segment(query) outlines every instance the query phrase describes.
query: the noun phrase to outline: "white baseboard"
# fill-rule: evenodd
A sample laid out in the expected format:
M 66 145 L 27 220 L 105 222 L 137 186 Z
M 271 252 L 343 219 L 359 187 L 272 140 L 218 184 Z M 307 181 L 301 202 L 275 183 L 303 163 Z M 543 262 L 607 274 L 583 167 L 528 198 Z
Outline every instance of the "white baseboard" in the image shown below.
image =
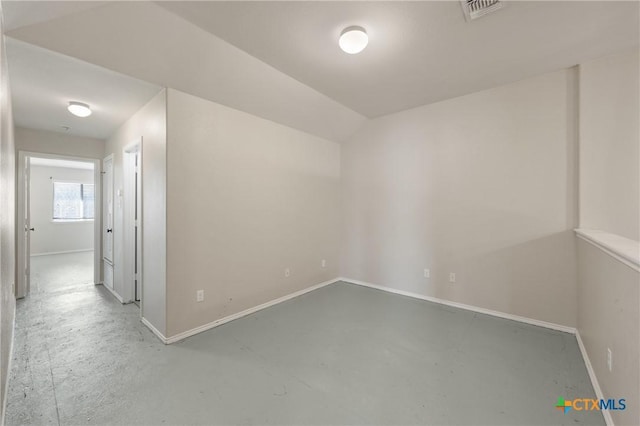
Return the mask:
M 226 317 L 167 338 L 147 320 L 141 317 L 141 321 L 165 344 L 171 344 L 234 320 L 251 314 L 331 284 L 342 281 L 391 293 L 405 296 L 453 307 L 511 320 L 537 326 L 568 333 L 575 335 L 593 387 L 598 399 L 604 399 L 602 391 L 579 333 L 576 328 L 497 311 L 460 303 L 391 288 L 348 278 L 336 278 L 307 288 Z M 607 426 L 615 426 L 609 411 L 602 411 Z
M 307 288 L 226 317 L 167 338 L 147 320 L 143 317 L 141 320 L 165 345 L 177 342 L 186 338 L 259 311 L 331 284 L 342 281 L 387 292 L 458 308 L 506 319 L 568 333 L 575 335 L 593 387 L 598 399 L 604 399 L 602 391 L 579 333 L 576 328 L 497 311 L 423 295 L 391 288 L 348 278 L 336 278 Z M 614 426 L 610 411 L 602 411 L 607 426 Z
M 123 298 L 114 290 L 110 288 L 102 283 L 97 284 L 95 285 L 101 285 L 113 295 L 120 303 L 125 304 L 125 302 Z
M 526 317 L 516 315 L 479 307 L 423 295 L 396 289 L 349 278 L 340 278 L 341 281 L 376 289 L 391 293 L 405 296 L 423 300 L 453 307 L 502 318 L 542 327 L 572 334 L 576 334 L 576 328 Z
M 6 376 L 4 379 L 4 385 L 5 392 L 3 396 L 2 405 L 2 414 L 0 420 L 0 425 L 3 426 L 5 425 L 5 419 L 9 387 L 9 380 L 11 375 L 13 355 L 14 348 L 15 332 L 15 323 L 16 311 L 15 298 L 14 301 L 14 312 L 11 330 L 12 333 L 10 342 L 9 357 L 7 367 Z
M 169 344 L 177 342 L 191 336 L 240 318 L 291 299 L 302 295 L 320 288 L 334 283 L 340 281 L 340 279 L 336 278 L 304 289 L 284 296 L 265 303 L 228 316 L 172 336 L 165 339 L 165 343 Z
M 70 250 L 66 251 L 48 252 L 43 253 L 31 254 L 29 255 L 32 257 L 45 256 L 50 255 L 67 254 L 85 252 L 92 252 L 95 250 L 92 248 L 88 249 Z
M 586 350 L 579 333 L 576 328 L 520 316 L 459 303 L 400 290 L 356 280 L 345 278 L 340 278 L 341 281 L 376 289 L 392 293 L 423 300 L 476 312 L 511 320 L 569 333 L 575 335 L 596 396 L 599 399 L 605 399 L 594 371 Z M 602 413 L 607 426 L 615 426 L 611 414 L 608 410 L 603 410 Z
M 141 322 L 150 329 L 155 336 L 165 344 L 168 344 L 168 341 L 166 337 L 145 318 L 141 316 Z
M 579 331 L 576 330 L 576 338 L 590 378 L 594 391 L 596 395 L 597 399 L 605 399 L 589 358 L 588 354 L 580 335 Z M 609 410 L 601 410 L 603 416 L 607 425 L 608 426 L 615 426 Z

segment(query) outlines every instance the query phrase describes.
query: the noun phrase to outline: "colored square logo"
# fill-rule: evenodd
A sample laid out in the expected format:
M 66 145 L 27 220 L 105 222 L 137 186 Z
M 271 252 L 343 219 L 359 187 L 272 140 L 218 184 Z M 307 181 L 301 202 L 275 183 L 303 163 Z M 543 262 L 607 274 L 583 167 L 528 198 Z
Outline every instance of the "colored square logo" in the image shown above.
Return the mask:
M 566 414 L 566 413 L 572 409 L 572 401 L 568 401 L 563 398 L 564 397 L 559 397 L 557 401 L 556 408 L 556 409 L 561 410 Z

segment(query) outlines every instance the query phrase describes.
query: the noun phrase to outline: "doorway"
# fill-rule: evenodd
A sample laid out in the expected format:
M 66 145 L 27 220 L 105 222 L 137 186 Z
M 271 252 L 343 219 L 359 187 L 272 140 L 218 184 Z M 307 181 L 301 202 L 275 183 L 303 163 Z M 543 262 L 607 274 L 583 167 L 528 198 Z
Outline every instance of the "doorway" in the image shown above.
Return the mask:
M 99 206 L 100 199 L 99 178 L 100 168 L 98 160 L 20 151 L 19 155 L 18 204 L 18 231 L 18 275 L 16 297 L 22 298 L 32 293 L 52 293 L 77 286 L 99 283 L 100 272 L 98 260 L 101 256 L 99 246 L 100 236 L 99 232 L 101 216 Z

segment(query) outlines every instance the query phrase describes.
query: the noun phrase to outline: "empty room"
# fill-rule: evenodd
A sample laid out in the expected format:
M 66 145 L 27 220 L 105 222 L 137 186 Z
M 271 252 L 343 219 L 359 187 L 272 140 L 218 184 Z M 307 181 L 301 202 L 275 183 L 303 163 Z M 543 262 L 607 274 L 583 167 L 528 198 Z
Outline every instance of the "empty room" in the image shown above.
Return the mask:
M 0 425 L 640 425 L 640 1 L 22 1 L 0 0 Z

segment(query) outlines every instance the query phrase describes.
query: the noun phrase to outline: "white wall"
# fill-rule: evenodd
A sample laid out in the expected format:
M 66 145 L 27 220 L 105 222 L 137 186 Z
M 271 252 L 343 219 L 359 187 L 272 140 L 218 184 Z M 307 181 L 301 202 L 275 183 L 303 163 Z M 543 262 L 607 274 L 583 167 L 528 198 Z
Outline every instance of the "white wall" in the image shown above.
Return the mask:
M 640 273 L 615 259 L 598 248 L 582 240 L 578 240 L 578 278 L 579 282 L 578 297 L 578 329 L 605 398 L 626 398 L 628 408 L 624 411 L 610 411 L 616 425 L 637 425 L 640 418 L 640 335 Z M 611 349 L 613 357 L 613 368 L 610 373 L 607 364 L 607 349 Z
M 639 81 L 640 69 L 639 51 L 636 49 L 580 65 L 580 228 L 603 230 L 638 241 L 640 237 L 640 119 L 639 115 L 640 89 Z
M 30 178 L 31 225 L 35 230 L 31 236 L 31 255 L 87 250 L 93 250 L 94 230 L 94 221 L 53 222 L 52 218 L 53 214 L 53 181 L 60 181 L 76 182 L 92 184 L 94 180 L 94 170 L 86 170 L 60 167 L 32 166 Z
M 342 160 L 343 192 L 343 237 L 342 276 L 416 293 L 565 325 L 576 326 L 576 261 L 572 229 L 576 226 L 577 213 L 575 157 L 577 118 L 576 79 L 574 69 L 559 71 L 519 82 L 372 120 L 343 147 Z M 448 282 L 449 272 L 457 273 L 455 285 Z M 431 269 L 431 278 L 423 278 L 423 268 Z
M 13 327 L 15 315 L 15 284 L 16 280 L 15 255 L 16 248 L 15 229 L 15 208 L 16 162 L 11 104 L 6 55 L 1 16 L 0 17 L 0 189 L 0 332 L 0 418 L 4 419 L 5 399 L 7 389 L 10 354 L 13 338 Z
M 338 273 L 340 209 L 340 145 L 209 101 L 169 89 L 168 113 L 167 298 L 168 337 L 336 277 Z M 197 289 L 205 289 L 205 302 L 196 303 Z M 285 279 L 284 270 L 289 267 L 292 275 Z M 321 259 L 328 261 L 325 269 L 321 267 Z
M 96 159 L 102 159 L 104 151 L 104 140 L 75 136 L 62 133 L 57 133 L 41 130 L 16 127 L 15 135 L 16 149 L 23 151 L 62 155 L 85 158 Z
M 640 76 L 639 55 L 637 49 L 580 65 L 580 227 L 601 230 L 628 238 L 639 244 L 640 150 L 639 120 L 640 114 Z M 578 239 L 578 308 L 577 327 L 605 397 L 627 398 L 627 411 L 611 411 L 615 424 L 637 424 L 640 417 L 640 312 L 640 276 L 638 272 L 596 247 Z M 607 370 L 607 348 L 613 351 L 613 371 Z
M 162 91 L 125 123 L 106 141 L 104 156 L 114 154 L 113 168 L 114 186 L 114 222 L 113 226 L 114 244 L 114 289 L 121 297 L 124 293 L 123 272 L 123 205 L 116 194 L 119 189 L 123 189 L 123 151 L 125 147 L 143 138 L 142 189 L 143 193 L 142 210 L 143 293 L 142 316 L 161 332 L 165 333 L 166 321 L 165 284 L 166 262 L 166 92 Z

